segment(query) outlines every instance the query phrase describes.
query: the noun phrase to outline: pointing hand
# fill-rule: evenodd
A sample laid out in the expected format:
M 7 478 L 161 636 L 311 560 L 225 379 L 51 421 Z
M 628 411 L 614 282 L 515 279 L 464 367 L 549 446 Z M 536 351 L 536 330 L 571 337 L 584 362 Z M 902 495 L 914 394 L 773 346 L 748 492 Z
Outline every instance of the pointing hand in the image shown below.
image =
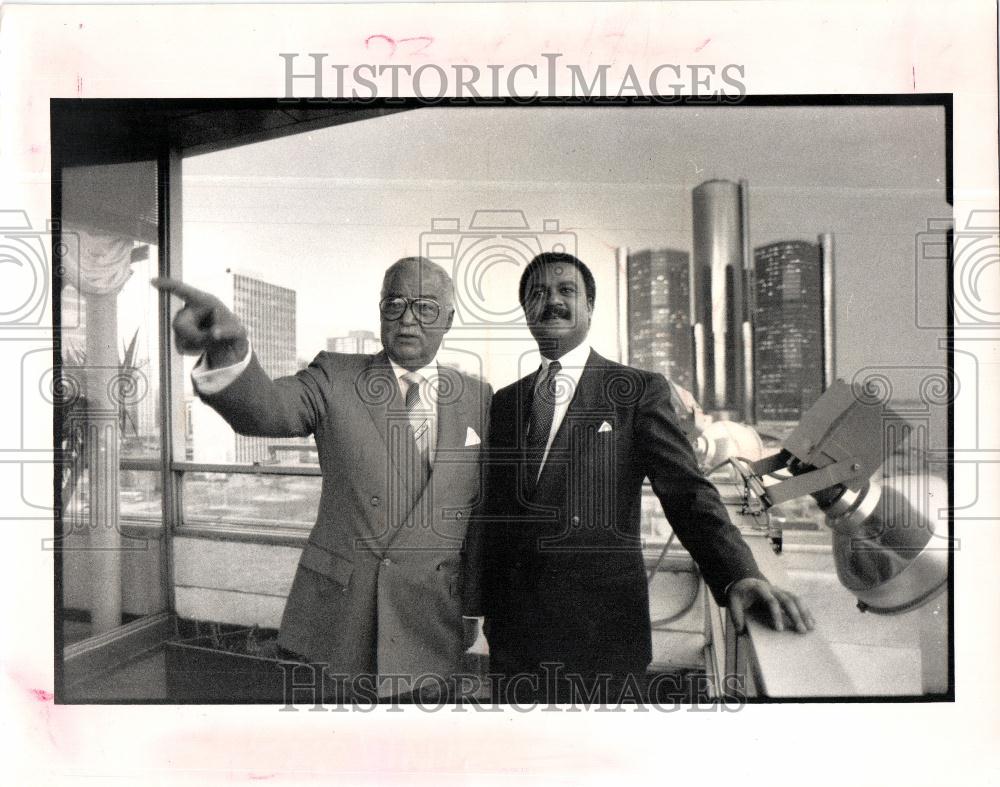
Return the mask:
M 235 363 L 243 359 L 248 351 L 247 332 L 239 318 L 216 297 L 177 280 L 164 277 L 157 277 L 151 280 L 151 284 L 162 292 L 170 293 L 182 299 L 185 305 L 173 319 L 173 328 L 176 345 L 182 354 L 199 355 L 205 353 L 208 368 L 217 368 Z

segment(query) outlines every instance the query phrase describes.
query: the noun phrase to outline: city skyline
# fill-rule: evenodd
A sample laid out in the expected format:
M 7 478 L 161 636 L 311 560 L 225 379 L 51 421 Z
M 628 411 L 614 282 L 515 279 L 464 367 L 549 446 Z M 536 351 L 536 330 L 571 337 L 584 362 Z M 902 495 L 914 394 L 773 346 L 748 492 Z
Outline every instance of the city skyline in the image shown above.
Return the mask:
M 753 249 L 754 266 L 748 279 L 748 312 L 751 317 L 753 365 L 752 412 L 747 414 L 746 421 L 797 421 L 825 389 L 823 270 L 822 234 L 818 243 L 795 239 L 777 242 Z M 689 254 L 675 249 L 628 250 L 627 291 L 627 330 L 628 364 L 659 373 L 693 394 L 694 365 L 691 286 L 692 266 Z
M 378 330 L 377 300 L 383 271 L 394 259 L 416 253 L 436 219 L 454 217 L 464 233 L 475 211 L 486 208 L 522 210 L 533 232 L 553 218 L 573 237 L 576 252 L 594 271 L 598 292 L 591 336 L 595 350 L 617 358 L 619 317 L 615 304 L 617 247 L 692 250 L 691 189 L 712 178 L 748 179 L 753 216 L 750 238 L 753 247 L 785 239 L 813 239 L 818 231 L 833 232 L 839 241 L 836 279 L 837 369 L 847 379 L 865 367 L 945 361 L 938 334 L 916 326 L 915 307 L 945 315 L 945 280 L 917 287 L 915 246 L 929 219 L 946 216 L 943 112 L 934 107 L 712 107 L 708 108 L 583 108 L 423 109 L 186 159 L 183 188 L 185 279 L 201 266 L 235 261 L 264 271 L 300 292 L 299 356 L 310 359 L 334 336 L 361 329 Z M 483 293 L 484 312 L 513 317 L 513 323 L 488 335 L 504 340 L 487 345 L 458 321 L 445 346 L 482 358 L 483 376 L 496 386 L 511 382 L 538 364 L 516 300 L 518 269 L 498 264 L 479 281 L 455 279 L 463 293 Z M 496 155 L 483 158 L 456 139 L 504 140 Z M 891 345 L 870 342 L 871 335 L 893 336 Z
M 693 256 L 675 249 L 618 250 L 625 258 L 628 363 L 663 375 L 691 393 L 706 413 L 754 424 L 757 420 L 796 421 L 834 379 L 833 349 L 835 328 L 827 286 L 834 272 L 833 236 L 822 232 L 817 243 L 786 239 L 750 250 L 749 183 L 713 179 L 692 189 Z

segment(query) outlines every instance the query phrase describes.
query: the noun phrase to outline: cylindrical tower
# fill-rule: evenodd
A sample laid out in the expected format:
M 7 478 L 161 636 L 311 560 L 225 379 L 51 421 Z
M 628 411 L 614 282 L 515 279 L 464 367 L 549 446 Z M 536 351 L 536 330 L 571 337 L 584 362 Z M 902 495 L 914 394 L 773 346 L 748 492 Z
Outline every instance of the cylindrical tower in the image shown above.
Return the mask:
M 628 247 L 617 247 L 616 252 L 616 306 L 618 342 L 618 361 L 622 363 L 628 363 L 630 348 L 629 321 L 628 316 L 629 303 L 628 290 L 628 263 L 629 251 Z
M 821 233 L 818 238 L 822 283 L 823 302 L 822 306 L 823 344 L 823 386 L 824 390 L 830 387 L 836 378 L 835 311 L 835 300 L 834 277 L 835 270 L 834 257 L 834 237 L 832 233 Z
M 755 423 L 755 378 L 753 332 L 754 298 L 754 286 L 753 257 L 751 248 L 749 226 L 749 185 L 747 179 L 741 179 L 739 184 L 741 212 L 743 287 L 741 335 L 743 359 L 743 380 L 742 405 L 743 419 L 748 423 Z
M 697 379 L 705 388 L 696 392 L 705 409 L 720 417 L 741 420 L 745 417 L 745 401 L 746 394 L 743 323 L 747 317 L 744 287 L 744 247 L 743 204 L 738 183 L 722 180 L 710 180 L 696 187 L 693 192 L 693 311 L 692 318 L 695 328 Z

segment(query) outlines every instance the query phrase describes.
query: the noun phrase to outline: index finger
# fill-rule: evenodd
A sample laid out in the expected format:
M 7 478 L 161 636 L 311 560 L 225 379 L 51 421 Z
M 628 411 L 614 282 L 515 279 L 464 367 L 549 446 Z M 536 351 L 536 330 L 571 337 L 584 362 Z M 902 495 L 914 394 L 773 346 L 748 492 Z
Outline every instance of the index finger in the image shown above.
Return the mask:
M 160 291 L 175 295 L 189 304 L 200 305 L 207 305 L 215 302 L 214 296 L 178 280 L 167 277 L 153 277 L 150 283 Z

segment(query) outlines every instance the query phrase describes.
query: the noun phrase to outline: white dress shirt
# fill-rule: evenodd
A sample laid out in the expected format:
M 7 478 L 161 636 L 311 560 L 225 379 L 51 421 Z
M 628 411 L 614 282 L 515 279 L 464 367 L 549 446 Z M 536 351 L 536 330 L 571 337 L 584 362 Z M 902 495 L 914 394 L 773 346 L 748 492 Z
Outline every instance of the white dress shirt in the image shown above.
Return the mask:
M 552 422 L 543 458 L 538 471 L 540 475 L 555 437 L 571 403 L 591 350 L 589 343 L 584 342 L 557 359 L 562 367 L 556 376 L 555 388 L 557 393 Z M 542 356 L 542 370 L 536 379 L 536 396 L 537 386 L 545 377 L 552 360 Z
M 404 375 L 409 374 L 415 375 L 420 378 L 418 388 L 421 408 L 430 409 L 431 405 L 435 401 L 436 395 L 427 393 L 436 385 L 439 374 L 438 364 L 436 359 L 429 364 L 413 372 L 408 371 L 390 358 L 389 360 L 396 378 L 401 394 L 405 400 L 407 389 L 409 384 L 403 380 Z
M 432 464 L 436 451 L 437 435 L 437 412 L 438 408 L 437 393 L 433 389 L 440 385 L 438 380 L 439 374 L 438 364 L 436 359 L 426 366 L 412 372 L 402 367 L 390 358 L 390 363 L 393 370 L 404 402 L 410 383 L 403 379 L 406 375 L 416 376 L 418 380 L 418 394 L 419 402 L 414 411 L 420 416 L 428 420 L 429 460 Z

